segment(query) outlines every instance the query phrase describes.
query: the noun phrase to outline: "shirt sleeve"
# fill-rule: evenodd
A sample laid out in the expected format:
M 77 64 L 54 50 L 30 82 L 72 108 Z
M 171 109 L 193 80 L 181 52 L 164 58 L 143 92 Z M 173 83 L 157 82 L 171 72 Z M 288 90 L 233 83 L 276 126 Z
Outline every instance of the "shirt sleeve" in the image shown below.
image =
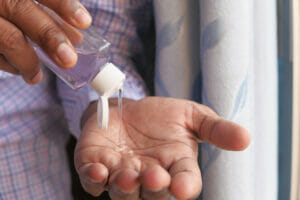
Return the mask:
M 152 0 L 82 0 L 81 3 L 86 7 L 93 17 L 93 21 L 92 26 L 99 28 L 101 35 L 111 43 L 110 56 L 110 62 L 114 63 L 119 69 L 125 73 L 126 79 L 124 84 L 123 97 L 137 100 L 145 97 L 148 93 L 144 82 L 140 76 L 136 71 L 134 59 L 133 58 L 143 52 L 143 46 L 138 33 L 140 30 L 145 31 L 149 26 L 152 16 Z M 77 138 L 81 131 L 80 126 L 81 116 L 91 102 L 97 100 L 98 96 L 94 90 L 88 86 L 82 88 L 78 90 L 73 90 L 67 86 L 64 82 L 59 79 L 57 81 L 58 90 L 70 130 Z

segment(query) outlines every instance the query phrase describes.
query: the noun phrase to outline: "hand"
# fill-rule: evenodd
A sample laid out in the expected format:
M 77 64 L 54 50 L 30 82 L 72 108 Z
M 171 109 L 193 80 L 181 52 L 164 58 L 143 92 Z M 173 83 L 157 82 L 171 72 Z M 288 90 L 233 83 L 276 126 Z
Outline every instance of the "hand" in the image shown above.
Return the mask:
M 100 195 L 104 190 L 108 190 L 112 200 L 123 199 L 169 199 L 171 193 L 177 199 L 187 199 L 196 198 L 200 193 L 202 184 L 200 171 L 197 160 L 198 152 L 198 142 L 208 142 L 223 149 L 237 151 L 245 149 L 250 143 L 250 135 L 245 129 L 238 125 L 220 118 L 212 110 L 205 106 L 190 101 L 158 97 L 149 97 L 139 101 L 124 99 L 123 108 L 123 120 L 120 124 L 119 109 L 115 100 L 110 103 L 110 119 L 108 131 L 101 130 L 97 126 L 96 114 L 92 114 L 84 125 L 83 131 L 78 141 L 75 151 L 75 166 L 80 177 L 81 182 L 86 191 L 95 196 Z M 120 139 L 126 141 L 125 147 L 120 144 Z
M 25 36 L 28 36 L 31 40 L 37 44 L 60 66 L 64 68 L 69 68 L 75 65 L 77 61 L 77 55 L 72 45 L 74 37 L 69 37 L 71 28 L 87 28 L 91 22 L 91 18 L 85 8 L 80 4 L 78 0 L 36 0 L 42 5 L 46 6 L 54 11 L 62 18 L 63 18 L 68 26 L 61 26 L 56 20 L 51 18 L 45 10 L 40 8 L 33 0 L 1 0 L 0 9 L 0 69 L 10 73 L 22 75 L 25 81 L 30 84 L 34 84 L 40 81 L 42 77 L 42 72 L 39 66 L 39 61 L 32 47 Z

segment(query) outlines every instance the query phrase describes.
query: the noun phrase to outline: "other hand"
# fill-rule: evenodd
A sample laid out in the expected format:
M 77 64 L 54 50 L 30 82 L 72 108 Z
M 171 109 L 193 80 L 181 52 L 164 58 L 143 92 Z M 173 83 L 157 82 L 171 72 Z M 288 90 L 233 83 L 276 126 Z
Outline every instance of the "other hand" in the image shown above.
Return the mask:
M 77 61 L 77 55 L 72 45 L 74 37 L 69 38 L 71 28 L 87 28 L 90 24 L 92 19 L 86 9 L 82 6 L 78 0 L 37 0 L 41 5 L 46 6 L 51 9 L 63 19 L 68 26 L 61 26 L 51 17 L 39 6 L 32 0 L 1 0 L 0 7 L 0 70 L 15 74 L 20 74 L 28 84 L 34 84 L 38 82 L 42 79 L 42 72 L 39 66 L 39 60 L 33 48 L 25 36 L 28 36 L 31 40 L 37 44 L 60 66 L 64 68 L 69 68 L 75 65 Z
M 86 191 L 95 196 L 100 195 L 103 191 L 108 190 L 112 200 L 141 199 L 169 199 L 171 194 L 178 199 L 189 199 L 196 198 L 200 193 L 202 184 L 200 171 L 197 160 L 198 154 L 198 142 L 208 142 L 223 149 L 238 151 L 245 149 L 249 145 L 250 135 L 246 130 L 237 124 L 224 120 L 207 107 L 190 101 L 158 97 L 149 97 L 139 101 L 125 99 L 123 105 L 123 118 L 120 124 L 119 109 L 116 100 L 112 100 L 110 108 L 110 119 L 108 131 L 97 128 L 96 114 L 92 114 L 84 125 L 83 131 L 78 141 L 75 151 L 75 166 L 80 177 L 81 182 Z M 121 141 L 126 141 L 125 146 Z

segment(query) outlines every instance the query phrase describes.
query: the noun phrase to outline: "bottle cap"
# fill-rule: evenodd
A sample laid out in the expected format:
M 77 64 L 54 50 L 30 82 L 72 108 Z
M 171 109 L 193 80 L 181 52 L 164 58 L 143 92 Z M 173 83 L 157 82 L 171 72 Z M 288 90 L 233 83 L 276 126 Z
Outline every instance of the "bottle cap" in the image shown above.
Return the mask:
M 111 97 L 117 90 L 121 89 L 125 80 L 125 74 L 118 69 L 115 65 L 111 63 L 107 63 L 91 82 L 91 85 L 96 92 L 101 96 Z
M 122 89 L 124 81 L 125 81 L 125 74 L 118 69 L 115 65 L 111 63 L 107 63 L 91 82 L 91 85 L 95 91 L 99 94 L 99 98 L 97 108 L 97 115 L 99 129 L 100 128 L 108 129 L 109 115 L 109 107 L 108 98 L 112 96 L 117 90 Z

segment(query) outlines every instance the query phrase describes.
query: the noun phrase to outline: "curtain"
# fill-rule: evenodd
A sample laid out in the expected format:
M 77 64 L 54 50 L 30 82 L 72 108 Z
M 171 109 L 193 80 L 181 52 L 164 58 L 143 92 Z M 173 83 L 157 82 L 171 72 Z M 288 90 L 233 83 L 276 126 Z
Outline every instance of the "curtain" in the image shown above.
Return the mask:
M 210 107 L 222 117 L 240 124 L 250 131 L 252 139 L 251 144 L 248 149 L 242 152 L 224 151 L 206 143 L 200 145 L 200 162 L 203 181 L 202 199 L 207 200 L 277 200 L 278 170 L 278 108 L 277 27 L 277 2 L 273 0 L 187 0 L 154 0 L 157 40 L 155 84 L 156 95 L 190 99 L 200 102 Z
M 279 150 L 279 162 L 278 166 L 279 170 L 278 193 L 278 199 L 281 200 L 290 199 L 291 177 L 291 160 L 292 138 L 292 91 L 293 73 L 292 49 L 291 45 L 292 43 L 291 34 L 292 36 L 291 19 L 290 20 L 291 12 L 291 1 L 287 0 L 278 0 L 278 51 L 279 93 Z

